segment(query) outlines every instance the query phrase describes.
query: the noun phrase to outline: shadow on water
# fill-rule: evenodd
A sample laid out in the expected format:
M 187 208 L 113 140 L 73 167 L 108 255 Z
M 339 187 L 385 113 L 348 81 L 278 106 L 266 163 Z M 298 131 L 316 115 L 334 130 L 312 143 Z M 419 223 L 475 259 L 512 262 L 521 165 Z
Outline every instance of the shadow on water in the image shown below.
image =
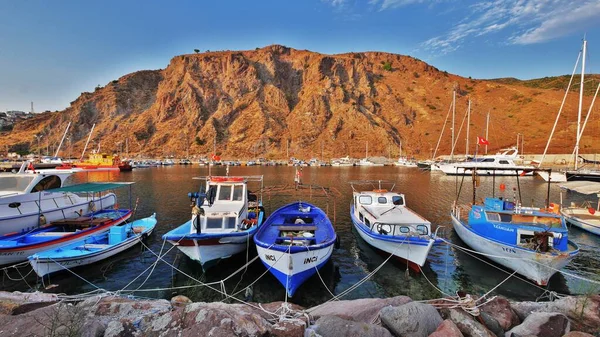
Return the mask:
M 204 274 L 199 264 L 183 256 L 171 244 L 163 242 L 162 235 L 190 218 L 190 202 L 186 193 L 198 190 L 199 183 L 191 177 L 207 175 L 209 168 L 194 166 L 174 166 L 135 170 L 129 173 L 99 172 L 76 175 L 72 181 L 134 181 L 131 191 L 131 202 L 134 207 L 138 199 L 135 218 L 144 218 L 156 211 L 158 222 L 155 232 L 145 241 L 151 251 L 135 247 L 117 256 L 99 263 L 74 270 L 81 278 L 65 272 L 50 276 L 44 283 L 54 285 L 48 292 L 75 294 L 91 291 L 98 287 L 111 291 L 120 290 L 131 282 L 127 289 L 151 289 L 144 292 L 135 292 L 136 296 L 168 298 L 176 294 L 183 294 L 197 301 L 221 301 L 225 296 L 209 288 L 196 286 L 196 282 L 161 261 L 154 266 L 157 257 L 151 252 L 164 254 L 164 260 L 201 282 L 216 282 L 215 289 L 221 290 L 221 282 L 257 255 L 252 243 L 248 257 L 243 253 L 222 261 Z M 449 214 L 451 205 L 456 196 L 459 178 L 446 176 L 438 173 L 398 167 L 304 167 L 303 172 L 303 183 L 337 187 L 342 196 L 335 199 L 336 220 L 334 224 L 342 246 L 333 252 L 331 259 L 319 272 L 323 281 L 316 275 L 307 280 L 290 301 L 305 306 L 311 306 L 329 300 L 332 294 L 341 294 L 365 278 L 385 261 L 387 256 L 379 253 L 364 241 L 354 232 L 349 213 L 352 191 L 348 181 L 355 180 L 377 179 L 397 181 L 395 190 L 405 194 L 407 205 L 432 222 L 433 230 L 440 227 L 444 238 L 460 246 L 465 246 L 453 231 Z M 408 295 L 415 299 L 437 298 L 443 296 L 430 282 L 445 293 L 452 294 L 459 290 L 478 295 L 484 294 L 506 279 L 511 272 L 485 259 L 481 261 L 454 247 L 440 243 L 432 248 L 422 274 L 406 273 L 406 265 L 392 258 L 361 285 L 342 298 L 346 299 Z M 579 244 L 581 253 L 563 270 L 578 277 L 557 274 L 550 280 L 548 290 L 564 294 L 583 294 L 600 291 L 599 287 L 577 278 L 582 277 L 600 281 L 600 238 L 572 227 L 569 231 L 570 239 Z M 241 290 L 235 297 L 260 302 L 285 300 L 285 290 L 258 259 L 246 269 L 223 282 L 225 292 L 230 295 Z M 264 175 L 265 186 L 293 183 L 295 167 L 255 167 L 230 167 L 231 175 Z M 517 300 L 534 300 L 545 293 L 529 281 L 510 278 L 493 292 Z M 2 291 L 43 289 L 42 282 L 31 272 L 25 282 L 20 279 L 32 270 L 28 265 L 18 271 L 10 271 L 13 281 L 3 274 Z M 546 198 L 547 184 L 535 178 L 520 178 L 523 203 L 542 205 Z M 515 178 L 507 177 L 496 178 L 495 185 L 506 184 L 506 190 L 492 189 L 492 177 L 482 177 L 478 197 L 494 194 L 511 200 L 517 195 Z M 273 197 L 264 198 L 267 213 L 293 200 Z M 472 188 L 466 183 L 459 200 L 463 203 L 470 203 L 472 196 Z M 127 189 L 117 191 L 121 208 L 129 206 L 129 198 Z M 571 201 L 580 202 L 585 197 L 575 194 L 566 194 L 565 204 Z M 559 198 L 559 187 L 552 185 L 551 200 L 557 202 Z M 212 174 L 225 174 L 225 168 L 217 167 Z M 243 290 L 253 282 L 252 295 Z M 322 208 L 327 207 L 317 200 L 312 201 Z

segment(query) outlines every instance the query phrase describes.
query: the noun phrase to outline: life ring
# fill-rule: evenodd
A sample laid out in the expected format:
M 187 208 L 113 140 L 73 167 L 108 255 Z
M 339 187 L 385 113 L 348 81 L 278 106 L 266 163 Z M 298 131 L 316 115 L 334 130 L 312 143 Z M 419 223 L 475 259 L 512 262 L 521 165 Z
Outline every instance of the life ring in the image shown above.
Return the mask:
M 89 211 L 94 212 L 96 211 L 96 207 L 94 201 L 90 201 L 88 205 L 88 207 Z

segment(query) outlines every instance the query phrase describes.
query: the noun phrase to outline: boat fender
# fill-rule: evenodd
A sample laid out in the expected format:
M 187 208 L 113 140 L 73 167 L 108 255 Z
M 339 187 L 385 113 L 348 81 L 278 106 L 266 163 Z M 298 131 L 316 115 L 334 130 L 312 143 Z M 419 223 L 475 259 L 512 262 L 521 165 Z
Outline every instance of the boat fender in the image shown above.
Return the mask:
M 337 249 L 339 249 L 341 245 L 340 238 L 341 237 L 337 236 L 336 239 L 334 247 Z
M 39 226 L 42 226 L 46 224 L 47 222 L 47 220 L 44 214 L 40 214 L 39 221 Z
M 11 202 L 13 203 L 9 203 L 8 206 L 11 208 L 16 208 L 20 207 L 21 203 L 19 202 Z
M 90 201 L 88 205 L 89 211 L 94 212 L 96 211 L 96 209 L 94 201 Z

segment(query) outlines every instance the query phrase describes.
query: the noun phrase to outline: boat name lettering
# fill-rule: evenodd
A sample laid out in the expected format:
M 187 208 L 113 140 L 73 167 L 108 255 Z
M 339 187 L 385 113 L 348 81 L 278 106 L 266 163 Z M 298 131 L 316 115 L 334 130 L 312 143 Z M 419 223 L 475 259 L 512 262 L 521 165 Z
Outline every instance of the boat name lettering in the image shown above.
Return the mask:
M 312 256 L 314 257 L 305 258 L 304 260 L 304 264 L 307 264 L 312 263 L 317 261 L 317 256 Z
M 512 228 L 500 225 L 494 224 L 494 228 L 501 230 L 502 230 L 510 232 L 514 232 L 514 228 L 513 230 Z
M 511 253 L 516 254 L 516 249 L 506 247 L 502 247 L 503 251 Z
M 474 211 L 473 215 L 475 217 L 473 218 L 480 219 L 481 217 L 481 216 L 480 212 Z
M 274 255 L 265 254 L 265 259 L 271 261 L 276 261 L 276 259 Z
M 7 256 L 20 255 L 24 255 L 24 252 L 22 251 L 17 251 L 15 252 L 4 252 L 0 253 L 0 256 Z

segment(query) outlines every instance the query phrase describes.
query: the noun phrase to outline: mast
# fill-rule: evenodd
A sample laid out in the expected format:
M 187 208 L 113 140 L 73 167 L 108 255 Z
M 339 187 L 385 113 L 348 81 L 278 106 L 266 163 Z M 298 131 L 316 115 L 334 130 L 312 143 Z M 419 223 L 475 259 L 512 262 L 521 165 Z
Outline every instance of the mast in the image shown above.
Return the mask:
M 91 129 L 87 139 L 83 150 L 80 159 L 80 161 L 83 160 L 84 155 L 90 140 L 92 134 L 95 127 L 95 123 L 94 123 Z
M 399 156 L 401 159 L 402 155 L 402 140 L 400 140 L 400 144 L 399 148 L 400 152 Z
M 452 146 L 450 158 L 451 161 L 453 161 L 454 150 L 455 136 L 455 102 L 456 92 L 456 88 L 454 88 L 453 93 L 452 113 L 452 143 L 451 141 Z
M 586 52 L 587 42 L 584 38 L 583 44 L 581 78 L 580 84 L 580 88 L 579 105 L 578 109 L 577 132 L 576 143 L 575 147 L 574 168 L 576 171 L 578 168 L 579 146 L 580 140 L 581 117 L 582 113 L 583 89 L 584 91 L 584 78 L 585 68 Z
M 488 134 L 489 130 L 489 126 L 490 112 L 488 111 L 487 115 L 486 124 L 486 128 L 485 139 L 488 140 L 489 138 Z M 488 145 L 485 145 L 485 153 L 487 156 L 488 150 Z
M 466 147 L 465 158 L 468 156 L 469 152 L 469 140 L 470 122 L 470 112 L 471 102 L 469 97 L 468 103 L 467 120 L 466 143 Z
M 54 156 L 54 157 L 58 157 L 59 152 L 62 145 L 66 136 L 68 131 L 71 124 L 71 122 L 69 122 L 67 126 L 65 131 L 61 140 Z
M 365 159 L 368 159 L 368 141 L 366 141 L 366 154 Z

